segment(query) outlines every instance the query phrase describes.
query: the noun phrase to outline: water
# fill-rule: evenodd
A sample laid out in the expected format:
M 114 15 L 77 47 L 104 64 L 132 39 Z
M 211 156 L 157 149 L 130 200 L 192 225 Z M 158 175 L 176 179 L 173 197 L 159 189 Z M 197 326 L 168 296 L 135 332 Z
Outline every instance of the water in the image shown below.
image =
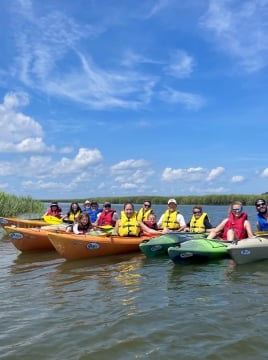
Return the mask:
M 186 359 L 209 359 L 213 360 L 230 358 L 235 359 L 265 359 L 268 354 L 267 334 L 268 330 L 268 261 L 237 266 L 229 259 L 201 265 L 176 265 L 166 257 L 149 259 L 139 253 L 81 261 L 65 261 L 55 251 L 31 254 L 20 254 L 1 232 L 0 251 L 0 278 L 1 308 L 0 359 L 52 359 L 83 360 Z M 203 207 L 209 213 L 211 221 L 215 225 L 226 216 L 227 207 L 211 207 Z M 190 219 L 191 207 L 183 206 L 179 208 L 185 216 L 186 220 Z M 255 207 L 249 207 L 245 209 L 249 214 L 251 222 L 255 223 Z M 166 207 L 154 206 L 158 216 Z

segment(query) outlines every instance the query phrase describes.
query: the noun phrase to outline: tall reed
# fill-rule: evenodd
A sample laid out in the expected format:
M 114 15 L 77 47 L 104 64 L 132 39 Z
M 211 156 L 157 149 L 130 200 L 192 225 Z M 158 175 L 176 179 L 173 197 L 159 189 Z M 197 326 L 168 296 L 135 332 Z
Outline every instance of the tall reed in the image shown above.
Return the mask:
M 0 216 L 7 217 L 13 217 L 22 214 L 29 214 L 36 213 L 34 214 L 41 213 L 40 214 L 44 212 L 44 203 L 40 201 L 32 199 L 30 196 L 24 197 L 18 197 L 14 195 L 7 194 L 3 192 L 0 191 Z

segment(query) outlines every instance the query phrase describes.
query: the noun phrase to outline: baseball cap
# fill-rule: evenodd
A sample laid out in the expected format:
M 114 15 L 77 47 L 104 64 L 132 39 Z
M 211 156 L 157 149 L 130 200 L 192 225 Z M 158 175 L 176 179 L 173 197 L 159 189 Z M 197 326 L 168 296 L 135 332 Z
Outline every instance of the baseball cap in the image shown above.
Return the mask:
M 111 203 L 109 202 L 104 202 L 103 205 L 103 207 L 107 206 L 111 206 Z
M 255 206 L 259 204 L 260 203 L 264 203 L 266 206 L 266 201 L 263 199 L 257 199 L 255 202 Z
M 58 203 L 56 202 L 52 202 L 50 206 L 50 207 L 54 206 L 58 206 Z
M 168 202 L 168 204 L 173 203 L 175 203 L 177 206 L 177 201 L 174 199 L 169 199 Z

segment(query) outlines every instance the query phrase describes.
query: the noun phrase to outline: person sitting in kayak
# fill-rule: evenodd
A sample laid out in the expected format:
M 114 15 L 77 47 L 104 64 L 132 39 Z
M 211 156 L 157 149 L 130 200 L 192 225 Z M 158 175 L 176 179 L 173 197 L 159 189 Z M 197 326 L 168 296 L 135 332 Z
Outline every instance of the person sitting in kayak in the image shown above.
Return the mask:
M 62 210 L 60 206 L 59 207 L 58 202 L 52 202 L 49 207 L 45 214 L 44 213 L 43 217 L 46 216 L 52 216 L 56 217 L 60 219 L 62 216 Z
M 255 201 L 255 204 L 257 212 L 257 221 L 256 226 L 258 231 L 268 231 L 268 210 L 266 201 L 263 199 L 259 199 Z
M 157 224 L 160 229 L 164 229 L 166 232 L 170 231 L 174 231 L 179 232 L 184 230 L 186 226 L 185 220 L 183 215 L 178 211 L 177 206 L 177 201 L 174 199 L 169 199 L 168 202 L 168 208 L 161 216 Z
M 114 230 L 114 235 L 125 236 L 139 236 L 143 233 L 150 234 L 161 235 L 161 231 L 150 228 L 141 221 L 137 220 L 137 213 L 135 212 L 133 203 L 127 201 L 124 205 L 123 211 L 121 211 L 121 216 L 119 220 L 117 220 Z
M 143 221 L 144 224 L 150 228 L 157 230 L 159 230 L 156 219 L 156 215 L 154 213 L 150 213 L 148 217 L 148 220 Z
M 197 205 L 193 207 L 192 212 L 193 214 L 190 220 L 186 225 L 186 227 L 184 231 L 197 233 L 210 232 L 213 227 L 210 221 L 207 213 L 205 213 L 200 205 Z
M 228 214 L 228 218 L 225 218 L 219 225 L 212 229 L 207 238 L 210 239 L 219 238 L 220 240 L 231 241 L 236 240 L 240 240 L 244 239 L 248 237 L 254 237 L 251 226 L 250 222 L 249 222 L 247 213 L 243 212 L 242 202 L 238 201 L 234 201 L 230 206 Z
M 149 215 L 153 213 L 153 209 L 151 207 L 151 201 L 149 200 L 145 200 L 143 204 L 143 207 L 139 209 L 139 211 L 137 213 L 137 220 L 142 221 L 144 222 L 148 220 Z
M 94 230 L 94 226 L 92 224 L 90 220 L 89 214 L 86 212 L 82 212 L 77 219 L 77 220 L 73 225 L 69 225 L 66 230 L 66 232 L 72 232 L 75 234 L 85 234 L 91 231 L 92 230 Z
M 63 217 L 63 221 L 65 222 L 72 223 L 77 220 L 79 216 L 82 212 L 82 210 L 78 203 L 76 202 L 72 202 L 66 216 Z
M 119 216 L 115 210 L 111 208 L 111 203 L 109 202 L 104 202 L 102 211 L 97 215 L 97 219 L 94 225 L 99 226 L 105 226 L 109 225 L 113 227 L 115 226 L 116 222 L 119 218 Z

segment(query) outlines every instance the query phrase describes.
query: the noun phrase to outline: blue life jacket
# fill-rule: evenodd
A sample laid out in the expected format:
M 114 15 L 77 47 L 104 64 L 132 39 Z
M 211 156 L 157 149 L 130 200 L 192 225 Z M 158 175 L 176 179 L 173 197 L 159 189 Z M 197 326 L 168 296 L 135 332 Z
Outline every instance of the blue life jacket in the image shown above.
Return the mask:
M 259 211 L 257 214 L 257 219 L 260 229 L 260 231 L 268 231 L 268 222 Z

